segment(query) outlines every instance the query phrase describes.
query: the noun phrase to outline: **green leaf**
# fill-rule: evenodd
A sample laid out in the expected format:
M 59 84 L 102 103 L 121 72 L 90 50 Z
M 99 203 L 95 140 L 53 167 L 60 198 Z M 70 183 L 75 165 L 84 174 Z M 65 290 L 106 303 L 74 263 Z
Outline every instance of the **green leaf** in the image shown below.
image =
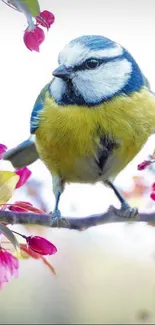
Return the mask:
M 38 14 L 39 16 L 40 10 L 39 4 L 37 0 L 18 0 L 18 3 L 22 3 L 26 6 L 33 17 L 37 16 Z M 9 3 L 14 7 L 18 9 L 17 7 L 18 7 L 16 2 L 13 0 L 9 0 L 8 3 Z
M 40 10 L 39 4 L 37 0 L 20 0 L 20 2 L 23 2 L 28 8 L 33 17 L 37 16 L 38 14 L 39 16 Z
M 15 236 L 10 229 L 6 226 L 2 224 L 0 224 L 0 230 L 3 234 L 12 244 L 15 248 L 16 250 L 19 249 L 19 245 L 17 240 Z
M 12 196 L 14 190 L 19 179 L 19 176 L 14 173 L 15 172 L 7 171 L 0 171 L 0 204 L 3 204 L 7 202 Z

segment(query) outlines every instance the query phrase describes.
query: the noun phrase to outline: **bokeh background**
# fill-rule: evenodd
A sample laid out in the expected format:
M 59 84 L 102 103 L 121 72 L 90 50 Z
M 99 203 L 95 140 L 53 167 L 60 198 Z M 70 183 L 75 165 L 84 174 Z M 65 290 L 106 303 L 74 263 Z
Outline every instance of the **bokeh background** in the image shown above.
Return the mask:
M 41 227 L 13 227 L 27 234 L 35 234 L 43 236 L 52 241 L 58 247 L 58 254 L 49 258 L 56 271 L 56 277 L 41 260 L 26 259 L 20 260 L 20 271 L 19 278 L 12 281 L 4 287 L 0 294 L 0 324 L 12 323 L 55 324 L 91 323 L 95 324 L 112 323 L 118 324 L 125 323 L 155 323 L 155 229 L 147 224 L 122 223 L 95 227 L 83 232 L 55 229 L 48 229 Z M 27 50 L 23 43 L 23 33 L 26 27 L 25 17 L 9 8 L 0 0 L 0 86 L 1 91 L 0 100 L 0 142 L 11 148 L 29 136 L 29 124 L 30 114 L 35 100 L 40 90 L 52 78 L 52 71 L 57 67 L 57 55 L 67 42 L 74 38 L 84 34 L 100 34 L 119 42 L 131 52 L 150 81 L 151 87 L 155 92 L 155 42 L 154 38 L 155 28 L 155 0 L 98 0 L 94 1 L 88 0 L 39 0 L 41 9 L 51 10 L 56 15 L 56 21 L 48 33 L 39 53 L 31 52 Z M 139 154 L 126 169 L 121 172 L 115 182 L 124 193 L 131 204 L 139 207 L 140 211 L 151 211 L 155 209 L 155 204 L 149 197 L 151 184 L 155 181 L 155 169 L 142 172 L 137 171 L 137 164 L 147 157 L 154 149 L 155 137 L 152 136 Z M 119 207 L 117 200 L 110 189 L 106 189 L 103 185 L 84 185 L 73 184 L 66 187 L 60 206 L 63 216 L 82 216 L 105 211 L 111 203 Z M 54 199 L 50 175 L 48 171 L 40 160 L 30 166 L 33 173 L 31 178 L 23 188 L 16 191 L 11 201 L 20 200 L 29 201 L 39 208 L 51 211 L 54 205 Z M 13 170 L 12 166 L 7 162 L 0 161 L 1 169 L 8 170 Z

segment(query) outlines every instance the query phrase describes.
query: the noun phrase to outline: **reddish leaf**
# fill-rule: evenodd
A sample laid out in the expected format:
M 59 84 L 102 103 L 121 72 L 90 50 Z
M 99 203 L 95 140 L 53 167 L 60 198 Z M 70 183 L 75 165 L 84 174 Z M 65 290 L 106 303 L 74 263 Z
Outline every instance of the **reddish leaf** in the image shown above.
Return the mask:
M 29 211 L 29 209 L 32 205 L 31 203 L 22 201 L 16 201 L 16 202 L 8 206 L 8 209 L 11 211 L 20 212 L 24 212 Z
M 8 209 L 12 211 L 21 212 L 33 212 L 39 214 L 45 214 L 45 212 L 37 208 L 33 207 L 33 205 L 29 202 L 20 201 L 16 201 L 15 203 L 8 206 Z
M 51 263 L 43 256 L 41 256 L 41 258 L 45 265 L 47 265 L 50 269 L 55 276 L 56 274 L 56 273 L 55 269 Z
M 40 259 L 45 263 L 43 264 L 47 265 L 54 275 L 56 275 L 56 272 L 54 268 L 50 262 L 43 256 L 32 250 L 25 244 L 20 244 L 20 249 L 30 256 L 31 257 L 35 259 Z
M 33 207 L 29 207 L 29 212 L 31 212 L 39 214 L 45 214 L 45 212 L 39 209 L 32 206 Z
M 32 250 L 31 249 L 27 244 L 20 244 L 20 249 L 22 250 L 30 256 L 35 259 L 39 259 L 40 258 L 40 254 L 39 254 L 36 252 L 35 252 Z
M 0 206 L 0 210 L 4 211 L 5 210 L 7 209 L 8 204 L 3 204 L 1 205 Z

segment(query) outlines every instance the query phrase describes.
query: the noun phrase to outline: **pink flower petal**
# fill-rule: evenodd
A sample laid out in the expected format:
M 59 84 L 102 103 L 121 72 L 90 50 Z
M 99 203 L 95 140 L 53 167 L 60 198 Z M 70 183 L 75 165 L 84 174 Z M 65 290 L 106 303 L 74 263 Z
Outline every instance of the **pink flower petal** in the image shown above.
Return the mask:
M 1 248 L 0 249 L 0 288 L 2 287 L 4 283 L 8 282 L 10 280 L 12 276 L 17 277 L 18 275 L 19 263 L 18 259 L 11 254 L 7 251 Z
M 19 188 L 25 184 L 25 183 L 32 173 L 27 167 L 26 167 L 19 169 L 15 170 L 15 172 L 19 177 L 20 175 L 20 178 L 16 185 L 16 188 Z
M 53 23 L 54 23 L 55 19 L 55 17 L 53 13 L 47 10 L 45 10 L 39 14 L 36 18 L 37 23 L 44 27 L 49 28 L 50 28 Z
M 26 46 L 29 50 L 34 51 L 32 50 L 39 52 L 39 47 L 44 40 L 45 39 L 45 35 L 44 32 L 40 27 L 36 26 L 35 27 L 33 30 L 28 30 L 28 29 L 25 31 L 23 39 L 24 39 L 24 42 Z
M 3 152 L 4 154 L 7 150 L 7 148 L 4 144 L 0 144 L 0 159 L 2 158 Z
M 26 238 L 29 248 L 30 248 L 34 251 L 42 255 L 51 255 L 56 253 L 57 252 L 57 248 L 50 242 L 44 238 L 39 236 L 30 236 Z

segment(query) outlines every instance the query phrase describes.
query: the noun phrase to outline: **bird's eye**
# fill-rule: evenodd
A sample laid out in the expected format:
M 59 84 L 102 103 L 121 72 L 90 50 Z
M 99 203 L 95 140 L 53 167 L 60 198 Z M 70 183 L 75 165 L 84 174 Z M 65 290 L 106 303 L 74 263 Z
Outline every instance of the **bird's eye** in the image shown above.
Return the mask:
M 94 69 L 99 66 L 100 62 L 99 60 L 95 59 L 89 59 L 87 60 L 86 60 L 85 64 L 87 69 Z

